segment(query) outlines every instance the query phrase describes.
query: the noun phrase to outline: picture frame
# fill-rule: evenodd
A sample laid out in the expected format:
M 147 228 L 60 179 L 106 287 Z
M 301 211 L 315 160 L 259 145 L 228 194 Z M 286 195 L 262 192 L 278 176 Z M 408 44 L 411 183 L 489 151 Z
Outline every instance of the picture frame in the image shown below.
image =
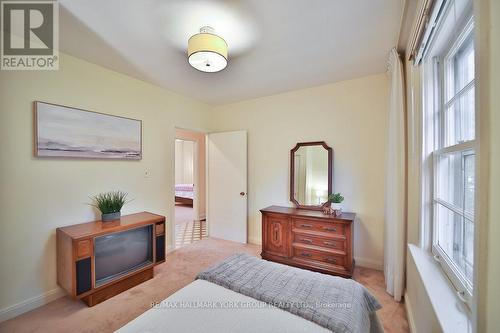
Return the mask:
M 35 157 L 48 158 L 108 159 L 117 160 L 142 160 L 142 120 L 135 119 L 118 116 L 62 105 L 35 100 L 34 105 L 34 153 Z

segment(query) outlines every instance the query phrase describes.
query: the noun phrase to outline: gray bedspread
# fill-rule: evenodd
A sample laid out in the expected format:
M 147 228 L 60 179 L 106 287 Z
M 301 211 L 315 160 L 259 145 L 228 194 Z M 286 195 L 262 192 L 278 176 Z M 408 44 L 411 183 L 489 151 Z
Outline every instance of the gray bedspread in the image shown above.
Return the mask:
M 245 254 L 238 254 L 228 258 L 198 275 L 196 279 L 202 279 L 219 285 L 231 290 L 267 303 L 304 318 L 337 333 L 363 333 L 367 332 L 374 333 L 383 332 L 375 311 L 381 308 L 375 297 L 371 295 L 365 287 L 353 280 L 313 272 L 264 260 Z

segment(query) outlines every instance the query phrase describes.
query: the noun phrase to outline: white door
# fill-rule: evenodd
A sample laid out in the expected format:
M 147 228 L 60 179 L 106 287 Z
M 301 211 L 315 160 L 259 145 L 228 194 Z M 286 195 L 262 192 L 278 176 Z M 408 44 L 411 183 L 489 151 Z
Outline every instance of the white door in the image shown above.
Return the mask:
M 207 173 L 208 191 L 208 202 L 207 217 L 209 236 L 233 241 L 243 243 L 247 243 L 247 131 L 233 131 L 231 132 L 213 133 L 207 135 L 208 167 Z

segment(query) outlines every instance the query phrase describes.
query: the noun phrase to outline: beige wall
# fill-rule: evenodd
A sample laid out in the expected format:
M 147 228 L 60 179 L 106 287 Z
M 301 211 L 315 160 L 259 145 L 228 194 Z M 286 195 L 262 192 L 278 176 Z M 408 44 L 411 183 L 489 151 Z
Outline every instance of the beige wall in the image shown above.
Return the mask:
M 176 129 L 176 138 L 186 140 L 196 141 L 198 145 L 198 184 L 194 185 L 198 187 L 198 219 L 205 218 L 206 212 L 206 156 L 206 148 L 205 133 L 194 131 L 187 130 L 183 129 Z
M 500 326 L 500 285 L 498 281 L 500 274 L 500 241 L 500 146 L 500 0 L 476 0 L 475 5 L 476 27 L 476 43 L 480 56 L 476 63 L 479 67 L 478 76 L 478 88 L 479 92 L 478 107 L 480 120 L 479 127 L 480 158 L 479 163 L 479 210 L 477 208 L 479 224 L 479 235 L 477 247 L 478 297 L 477 314 L 478 332 L 500 332 Z
M 0 76 L 0 249 L 1 256 L 0 263 L 0 315 L 5 308 L 42 295 L 42 299 L 57 292 L 56 276 L 55 231 L 56 227 L 89 221 L 98 217 L 97 212 L 87 204 L 91 195 L 104 191 L 118 189 L 127 191 L 134 200 L 124 207 L 123 214 L 145 210 L 167 215 L 168 223 L 172 220 L 172 211 L 174 199 L 174 149 L 175 127 L 203 129 L 208 121 L 208 109 L 206 105 L 134 79 L 66 55 L 61 55 L 60 71 L 1 71 Z M 33 117 L 32 106 L 35 99 L 143 120 L 143 159 L 138 161 L 88 160 L 33 158 Z M 145 178 L 145 172 L 149 172 L 149 178 Z
M 214 108 L 211 119 L 211 128 L 216 131 L 244 129 L 248 131 L 248 159 L 249 241 L 253 243 L 261 243 L 261 216 L 259 210 L 270 205 L 289 205 L 289 152 L 297 142 L 324 140 L 334 149 L 334 172 L 333 189 L 345 196 L 344 206 L 346 211 L 352 211 L 358 213 L 355 228 L 355 255 L 358 264 L 382 268 L 383 255 L 385 147 L 386 141 L 388 91 L 388 80 L 384 74 L 363 78 L 236 103 Z
M 62 54 L 60 71 L 0 72 L 0 184 L 0 250 L 3 254 L 0 265 L 9 269 L 1 269 L 0 317 L 4 315 L 7 307 L 19 305 L 24 301 L 40 304 L 61 294 L 56 283 L 55 229 L 60 226 L 90 221 L 98 217 L 98 213 L 87 204 L 91 195 L 116 188 L 127 191 L 134 200 L 124 207 L 123 214 L 147 210 L 166 215 L 169 224 L 173 217 L 175 137 L 193 139 L 192 135 L 176 128 L 190 128 L 200 132 L 194 134 L 199 142 L 199 159 L 204 171 L 205 155 L 204 133 L 207 128 L 218 130 L 248 129 L 249 136 L 249 237 L 251 242 L 260 243 L 260 208 L 273 204 L 289 205 L 288 197 L 289 151 L 298 141 L 325 140 L 334 148 L 334 190 L 342 192 L 346 196 L 345 209 L 357 212 L 355 254 L 359 264 L 377 267 L 382 266 L 383 204 L 383 178 L 387 96 L 387 81 L 385 74 L 214 108 L 143 82 L 66 55 Z M 39 100 L 143 120 L 143 160 L 137 161 L 78 160 L 72 159 L 41 159 L 33 157 L 33 119 L 32 102 Z M 205 172 L 200 174 L 200 188 L 205 186 Z M 205 190 L 200 190 L 200 203 L 204 204 Z

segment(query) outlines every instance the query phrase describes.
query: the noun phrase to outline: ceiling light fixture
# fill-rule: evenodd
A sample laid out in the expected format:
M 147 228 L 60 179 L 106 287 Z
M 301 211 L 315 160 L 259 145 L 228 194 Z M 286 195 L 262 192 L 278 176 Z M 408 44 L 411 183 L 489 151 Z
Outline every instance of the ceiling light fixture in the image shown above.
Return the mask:
M 217 35 L 212 27 L 205 26 L 200 29 L 200 33 L 193 35 L 188 41 L 188 60 L 190 65 L 196 69 L 205 72 L 219 72 L 227 66 L 228 59 L 227 44 L 224 39 Z

